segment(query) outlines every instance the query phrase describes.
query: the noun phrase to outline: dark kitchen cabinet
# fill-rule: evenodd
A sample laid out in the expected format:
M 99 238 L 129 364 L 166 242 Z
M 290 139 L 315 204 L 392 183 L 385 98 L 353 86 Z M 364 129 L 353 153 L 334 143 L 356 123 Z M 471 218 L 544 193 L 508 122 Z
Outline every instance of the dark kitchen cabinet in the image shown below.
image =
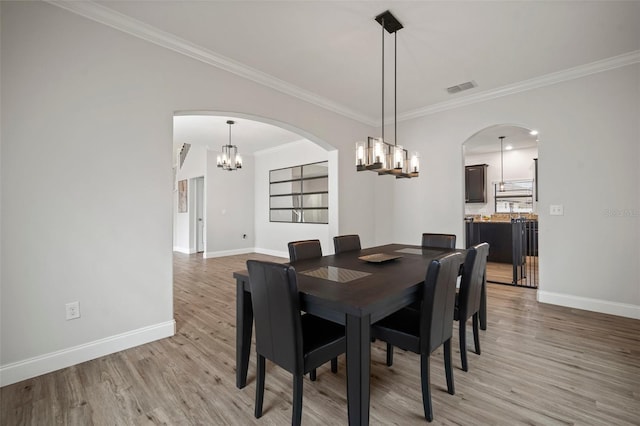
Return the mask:
M 477 165 L 470 165 L 465 167 L 465 203 L 487 203 L 486 188 L 487 164 L 479 164 Z

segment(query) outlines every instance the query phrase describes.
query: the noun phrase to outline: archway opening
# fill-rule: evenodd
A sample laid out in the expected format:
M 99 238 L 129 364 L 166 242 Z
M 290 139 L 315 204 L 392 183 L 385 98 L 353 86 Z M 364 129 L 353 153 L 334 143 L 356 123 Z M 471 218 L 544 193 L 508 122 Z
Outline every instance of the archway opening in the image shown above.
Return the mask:
M 514 124 L 500 124 L 483 129 L 471 136 L 463 145 L 465 184 L 465 241 L 467 247 L 485 241 L 491 245 L 487 268 L 487 282 L 537 288 L 539 283 L 538 262 L 538 193 L 537 188 L 538 134 L 536 129 Z
M 255 252 L 286 257 L 286 238 L 319 238 L 326 247 L 338 228 L 338 195 L 337 174 L 338 150 L 311 134 L 288 124 L 257 116 L 233 112 L 207 111 L 183 111 L 174 114 L 174 194 L 174 251 L 189 253 L 201 252 L 204 258 Z M 270 216 L 269 180 L 270 170 L 319 162 L 328 165 L 328 217 L 326 223 L 315 224 L 275 223 Z M 235 144 L 242 159 L 242 168 L 230 172 L 217 167 L 217 157 L 225 144 Z M 186 201 L 180 211 L 180 189 L 186 190 Z M 202 192 L 196 192 L 198 179 L 205 181 Z M 230 136 L 228 120 L 234 121 Z M 184 156 L 185 146 L 189 147 L 189 153 Z M 204 241 L 198 248 L 198 240 Z

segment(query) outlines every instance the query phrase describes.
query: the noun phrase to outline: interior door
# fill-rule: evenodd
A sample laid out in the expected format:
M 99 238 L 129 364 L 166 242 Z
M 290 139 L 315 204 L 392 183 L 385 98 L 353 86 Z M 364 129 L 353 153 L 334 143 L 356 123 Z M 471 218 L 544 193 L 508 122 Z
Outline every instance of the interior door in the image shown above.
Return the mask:
M 200 177 L 193 179 L 195 180 L 196 198 L 195 196 L 196 208 L 196 251 L 200 253 L 204 252 L 205 248 L 205 235 L 204 198 L 204 177 Z

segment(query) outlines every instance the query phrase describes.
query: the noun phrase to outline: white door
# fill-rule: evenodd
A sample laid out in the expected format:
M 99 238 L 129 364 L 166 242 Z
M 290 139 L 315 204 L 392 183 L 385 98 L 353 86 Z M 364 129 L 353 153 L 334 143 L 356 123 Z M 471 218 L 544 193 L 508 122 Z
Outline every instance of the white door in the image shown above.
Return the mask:
M 194 179 L 195 181 L 196 195 L 195 199 L 196 207 L 195 205 L 196 213 L 196 251 L 199 253 L 204 252 L 205 240 L 205 235 L 204 231 L 205 227 L 204 206 L 204 177 L 199 177 Z

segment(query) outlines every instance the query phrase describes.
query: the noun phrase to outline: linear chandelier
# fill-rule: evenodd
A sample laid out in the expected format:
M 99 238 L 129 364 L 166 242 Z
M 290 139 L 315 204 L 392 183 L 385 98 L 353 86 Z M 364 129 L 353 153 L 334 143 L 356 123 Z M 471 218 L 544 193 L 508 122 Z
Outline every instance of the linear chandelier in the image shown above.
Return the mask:
M 231 144 L 231 126 L 236 122 L 229 120 L 226 122 L 229 126 L 229 143 L 222 146 L 222 153 L 217 156 L 217 167 L 221 168 L 227 171 L 233 171 L 242 168 L 242 161 L 241 157 L 237 153 L 237 146 Z
M 356 171 L 368 170 L 376 172 L 380 175 L 393 175 L 397 178 L 410 178 L 419 176 L 419 156 L 417 152 L 413 154 L 409 162 L 408 151 L 401 146 L 397 144 L 397 31 L 404 27 L 388 10 L 379 15 L 374 19 L 382 26 L 382 116 L 381 137 L 368 137 L 366 142 L 356 142 Z M 385 83 L 384 74 L 385 63 L 384 44 L 385 30 L 394 36 L 394 144 L 385 141 L 384 88 Z

